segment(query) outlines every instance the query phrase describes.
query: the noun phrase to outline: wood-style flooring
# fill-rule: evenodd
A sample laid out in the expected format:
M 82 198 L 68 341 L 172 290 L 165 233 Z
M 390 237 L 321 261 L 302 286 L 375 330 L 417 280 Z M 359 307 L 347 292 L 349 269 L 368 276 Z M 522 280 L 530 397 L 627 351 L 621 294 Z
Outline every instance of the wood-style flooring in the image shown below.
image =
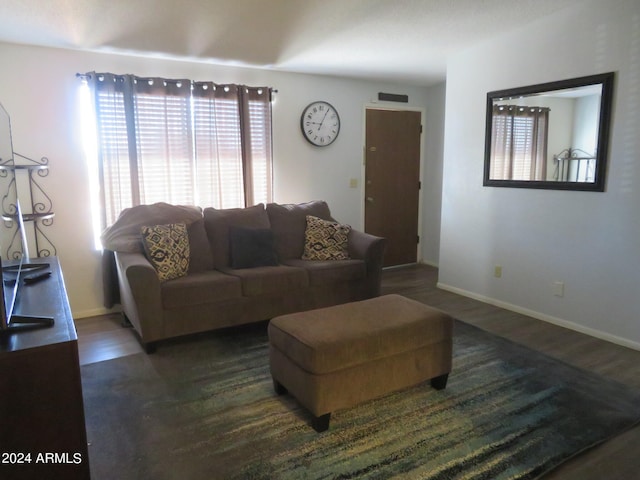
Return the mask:
M 438 272 L 436 268 L 423 265 L 414 265 L 400 268 L 388 269 L 383 272 L 382 293 L 398 293 L 446 311 L 456 318 L 576 366 L 616 380 L 633 387 L 640 388 L 640 352 L 535 319 L 436 288 Z M 576 457 L 545 477 L 554 480 L 625 480 L 640 479 L 640 425 L 617 437 Z M 143 352 L 132 330 L 121 326 L 121 317 L 118 313 L 77 320 L 81 364 L 85 364 Z

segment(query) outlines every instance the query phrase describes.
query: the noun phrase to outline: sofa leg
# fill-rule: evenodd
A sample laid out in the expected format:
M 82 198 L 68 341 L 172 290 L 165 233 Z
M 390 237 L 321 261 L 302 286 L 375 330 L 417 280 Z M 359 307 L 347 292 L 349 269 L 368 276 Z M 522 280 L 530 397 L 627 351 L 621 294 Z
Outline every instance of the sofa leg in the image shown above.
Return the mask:
M 449 374 L 445 374 L 437 377 L 432 378 L 430 381 L 432 387 L 437 390 L 441 390 L 445 388 L 446 386 Z
M 277 381 L 278 380 L 273 379 L 273 383 L 274 389 L 277 395 L 283 395 L 287 393 L 287 389 L 281 384 Z
M 313 416 L 312 422 L 312 426 L 316 432 L 320 433 L 328 430 L 329 426 L 331 413 L 327 413 L 318 417 Z

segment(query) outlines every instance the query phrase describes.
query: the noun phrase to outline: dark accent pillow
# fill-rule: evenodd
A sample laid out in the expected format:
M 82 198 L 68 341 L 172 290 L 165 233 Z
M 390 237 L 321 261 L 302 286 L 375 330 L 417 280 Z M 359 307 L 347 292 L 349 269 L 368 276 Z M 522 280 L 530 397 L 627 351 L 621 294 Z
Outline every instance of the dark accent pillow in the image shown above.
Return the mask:
M 212 207 L 205 208 L 203 212 L 206 232 L 210 243 L 210 250 L 213 256 L 214 268 L 223 268 L 230 267 L 230 247 L 229 228 L 232 226 L 261 229 L 267 229 L 271 227 L 268 217 L 263 204 L 259 204 L 251 207 L 224 209 L 216 209 Z
M 230 226 L 229 231 L 230 255 L 230 266 L 234 269 L 252 268 L 262 266 L 277 266 L 278 262 L 274 247 L 274 238 L 271 229 L 258 229 L 234 226 Z

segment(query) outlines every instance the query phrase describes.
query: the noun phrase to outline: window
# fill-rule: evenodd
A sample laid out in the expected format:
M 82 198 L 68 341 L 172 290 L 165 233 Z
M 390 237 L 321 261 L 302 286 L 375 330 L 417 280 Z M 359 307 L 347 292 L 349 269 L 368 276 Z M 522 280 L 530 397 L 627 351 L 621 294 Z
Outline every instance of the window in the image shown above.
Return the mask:
M 213 83 L 138 77 L 128 75 L 98 74 L 92 73 L 84 76 L 94 98 L 101 197 L 101 229 L 111 225 L 123 209 L 136 205 L 160 202 L 221 208 L 242 207 L 272 200 L 271 88 L 236 85 L 218 85 Z
M 547 154 L 548 108 L 536 107 L 527 107 L 511 105 L 494 105 L 493 110 L 491 157 L 492 158 L 490 178 L 501 180 L 547 180 Z

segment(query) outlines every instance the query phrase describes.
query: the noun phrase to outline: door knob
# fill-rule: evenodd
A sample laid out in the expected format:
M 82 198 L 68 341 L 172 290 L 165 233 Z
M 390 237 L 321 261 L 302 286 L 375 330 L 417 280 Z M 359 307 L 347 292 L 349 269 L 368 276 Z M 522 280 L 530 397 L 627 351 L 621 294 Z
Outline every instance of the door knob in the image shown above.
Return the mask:
M 374 200 L 373 197 L 366 197 L 366 200 L 369 202 L 373 203 Z

